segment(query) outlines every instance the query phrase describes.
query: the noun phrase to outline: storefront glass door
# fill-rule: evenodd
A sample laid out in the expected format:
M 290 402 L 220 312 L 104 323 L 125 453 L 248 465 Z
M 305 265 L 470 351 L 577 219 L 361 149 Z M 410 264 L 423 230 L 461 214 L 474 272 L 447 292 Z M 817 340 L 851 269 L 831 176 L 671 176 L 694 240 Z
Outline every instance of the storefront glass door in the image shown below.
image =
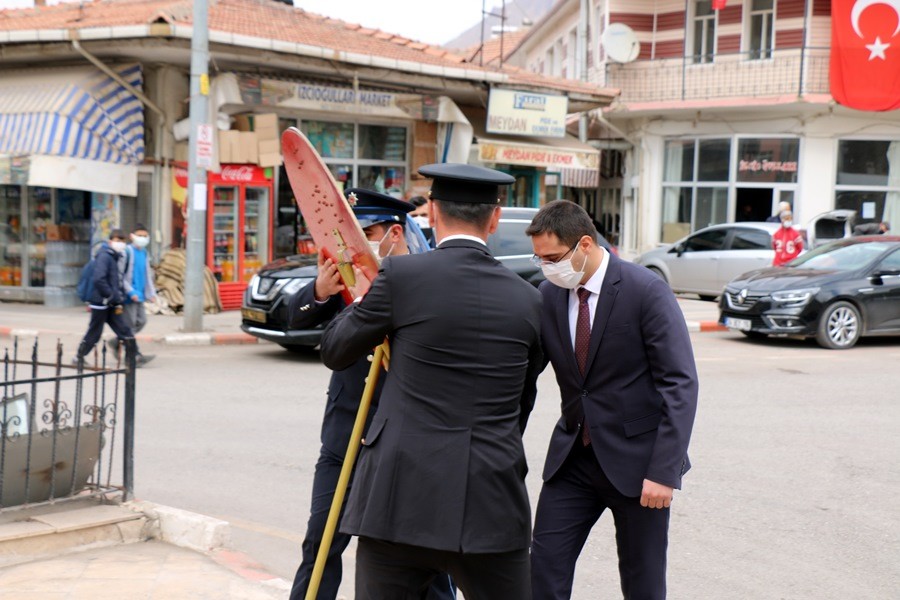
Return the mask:
M 23 246 L 21 242 L 21 187 L 17 185 L 0 185 L 0 286 L 20 286 L 22 279 L 22 256 Z

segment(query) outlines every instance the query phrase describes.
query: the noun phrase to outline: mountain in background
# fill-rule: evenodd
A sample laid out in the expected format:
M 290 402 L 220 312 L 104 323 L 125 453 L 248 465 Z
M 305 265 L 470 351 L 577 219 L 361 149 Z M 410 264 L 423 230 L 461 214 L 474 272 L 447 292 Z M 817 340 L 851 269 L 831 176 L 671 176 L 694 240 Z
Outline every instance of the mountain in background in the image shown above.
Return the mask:
M 505 3 L 506 21 L 506 27 L 522 27 L 523 21 L 529 21 L 533 24 L 541 20 L 557 0 L 509 0 Z M 482 23 L 478 22 L 443 45 L 445 49 L 462 54 L 480 44 L 482 40 Z M 488 16 L 484 17 L 484 42 L 490 41 L 492 28 L 500 25 L 501 17 Z M 485 0 L 485 8 L 490 12 L 499 15 L 501 11 L 501 4 L 495 0 Z M 498 3 L 493 8 L 489 8 L 492 1 Z

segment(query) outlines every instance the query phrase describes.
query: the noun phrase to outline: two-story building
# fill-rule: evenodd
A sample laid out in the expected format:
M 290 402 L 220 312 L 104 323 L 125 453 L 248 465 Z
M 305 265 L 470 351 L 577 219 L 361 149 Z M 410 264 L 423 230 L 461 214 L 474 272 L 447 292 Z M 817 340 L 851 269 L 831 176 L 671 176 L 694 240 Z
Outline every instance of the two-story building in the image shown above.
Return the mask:
M 590 207 L 596 215 L 613 211 L 621 222 L 621 247 L 627 255 L 637 253 L 710 224 L 746 220 L 763 220 L 774 213 L 779 201 L 790 202 L 801 227 L 818 214 L 836 208 L 854 209 L 861 221 L 890 221 L 894 232 L 900 228 L 900 111 L 872 112 L 851 109 L 836 103 L 830 93 L 829 68 L 832 27 L 831 4 L 828 0 L 661 0 L 561 0 L 517 47 L 509 60 L 533 72 L 585 80 L 596 85 L 621 90 L 616 102 L 594 115 L 591 129 L 593 142 L 600 147 L 606 139 L 614 149 L 626 148 L 621 185 Z M 900 17 L 864 7 L 854 24 L 862 35 L 880 36 L 894 46 L 869 60 L 891 60 L 900 72 L 900 36 L 891 37 Z M 627 25 L 627 31 L 604 36 L 613 24 Z M 886 14 L 883 28 L 876 20 Z

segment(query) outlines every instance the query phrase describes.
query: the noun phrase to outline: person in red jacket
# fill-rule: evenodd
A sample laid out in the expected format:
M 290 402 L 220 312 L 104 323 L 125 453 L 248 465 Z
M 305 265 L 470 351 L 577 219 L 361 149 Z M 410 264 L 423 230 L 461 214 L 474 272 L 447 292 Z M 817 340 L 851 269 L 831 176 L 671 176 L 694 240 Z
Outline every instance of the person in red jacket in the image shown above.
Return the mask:
M 789 211 L 784 211 L 780 214 L 781 228 L 773 234 L 773 245 L 775 252 L 773 266 L 781 266 L 797 257 L 801 252 L 803 248 L 803 240 L 801 234 L 792 227 L 792 213 Z

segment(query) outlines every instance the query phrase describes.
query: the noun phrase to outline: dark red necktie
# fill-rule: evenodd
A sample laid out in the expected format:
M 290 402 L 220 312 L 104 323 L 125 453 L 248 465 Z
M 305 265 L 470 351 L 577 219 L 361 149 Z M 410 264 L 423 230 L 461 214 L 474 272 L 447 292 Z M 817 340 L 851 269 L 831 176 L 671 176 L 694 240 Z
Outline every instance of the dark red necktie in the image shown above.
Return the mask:
M 590 344 L 591 321 L 590 316 L 590 307 L 588 302 L 591 292 L 583 287 L 577 290 L 579 301 L 579 307 L 576 325 L 575 346 L 575 357 L 581 374 L 585 375 Z M 585 446 L 590 445 L 590 436 L 586 421 L 585 419 L 582 424 L 582 441 Z

